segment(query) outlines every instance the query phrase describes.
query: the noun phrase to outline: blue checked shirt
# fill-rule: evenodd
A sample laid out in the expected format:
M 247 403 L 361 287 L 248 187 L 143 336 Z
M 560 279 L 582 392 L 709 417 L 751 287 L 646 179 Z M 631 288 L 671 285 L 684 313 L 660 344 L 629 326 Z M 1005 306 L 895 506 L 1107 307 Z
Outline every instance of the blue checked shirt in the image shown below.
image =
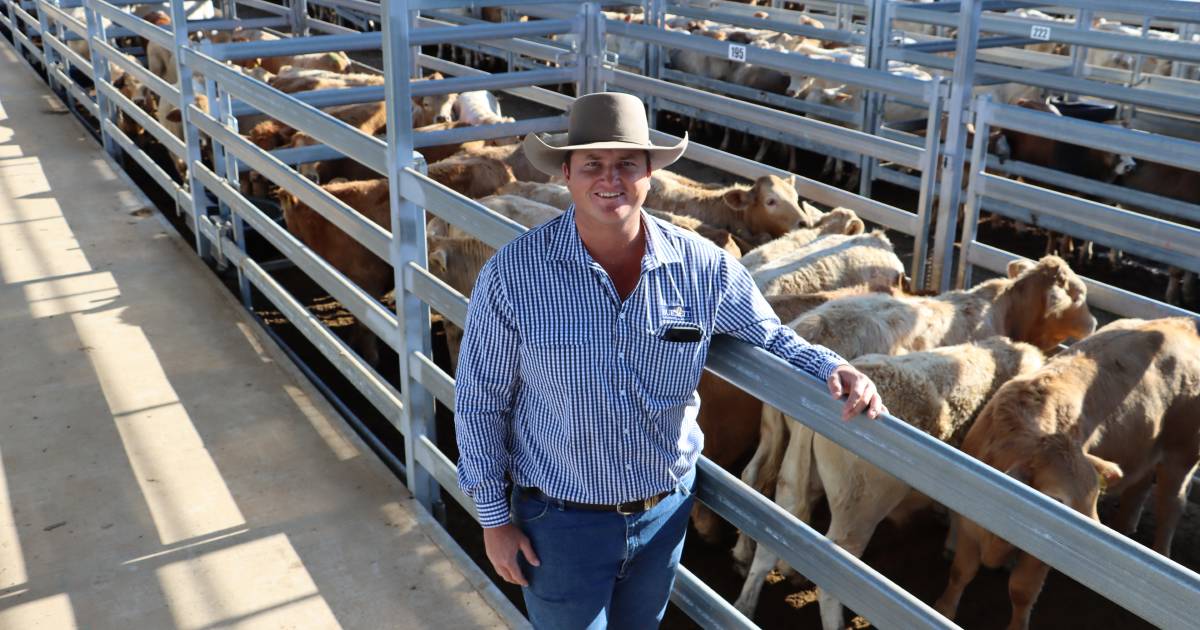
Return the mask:
M 804 341 L 778 320 L 739 261 L 703 238 L 642 213 L 647 242 L 637 286 L 623 303 L 604 269 L 589 256 L 577 232 L 572 208 L 559 217 L 533 229 L 503 247 L 480 271 L 469 305 L 456 379 L 456 427 L 460 456 L 458 471 L 460 487 L 475 501 L 482 526 L 495 527 L 509 523 L 508 480 L 564 500 L 597 504 L 614 504 L 649 497 L 670 490 L 694 465 L 703 448 L 703 435 L 696 421 L 700 401 L 696 390 L 712 335 L 726 334 L 768 350 L 823 381 L 844 361 L 830 350 Z M 681 324 L 697 325 L 704 337 L 696 342 L 663 341 L 660 336 L 667 328 Z

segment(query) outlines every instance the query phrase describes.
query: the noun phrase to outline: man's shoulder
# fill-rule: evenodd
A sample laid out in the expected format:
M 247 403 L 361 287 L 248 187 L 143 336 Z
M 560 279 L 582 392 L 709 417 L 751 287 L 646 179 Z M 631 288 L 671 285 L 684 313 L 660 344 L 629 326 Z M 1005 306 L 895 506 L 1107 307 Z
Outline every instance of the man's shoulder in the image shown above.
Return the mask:
M 714 242 L 694 231 L 674 224 L 647 212 L 645 216 L 657 226 L 665 241 L 677 251 L 686 263 L 690 264 L 719 265 L 724 257 L 733 258 L 731 254 L 717 246 Z
M 564 214 L 549 220 L 530 229 L 502 246 L 488 262 L 502 269 L 510 268 L 514 266 L 523 266 L 540 260 L 544 260 L 557 230 L 567 214 Z

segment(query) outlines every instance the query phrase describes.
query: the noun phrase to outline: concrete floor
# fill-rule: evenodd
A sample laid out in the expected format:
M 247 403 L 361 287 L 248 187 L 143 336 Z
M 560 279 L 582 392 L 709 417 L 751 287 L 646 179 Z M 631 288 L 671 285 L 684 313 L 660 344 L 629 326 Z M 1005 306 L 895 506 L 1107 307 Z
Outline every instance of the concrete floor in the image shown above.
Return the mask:
M 0 46 L 0 402 L 0 628 L 222 628 L 505 628 L 505 618 L 484 597 L 488 584 L 476 567 L 462 564 L 454 550 L 438 546 L 438 533 L 404 489 L 274 349 L 262 341 L 252 324 L 208 269 L 144 206 L 103 159 L 101 150 L 8 46 Z

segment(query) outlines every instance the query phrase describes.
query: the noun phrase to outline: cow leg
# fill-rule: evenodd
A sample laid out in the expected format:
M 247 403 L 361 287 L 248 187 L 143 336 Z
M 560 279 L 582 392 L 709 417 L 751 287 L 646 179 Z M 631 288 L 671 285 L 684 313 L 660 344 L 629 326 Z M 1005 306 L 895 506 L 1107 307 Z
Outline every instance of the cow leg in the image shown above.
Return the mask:
M 1185 455 L 1176 451 L 1169 451 L 1157 467 L 1155 514 L 1156 527 L 1153 549 L 1164 556 L 1169 557 L 1173 535 L 1186 505 L 1188 491 L 1193 472 L 1198 468 L 1194 449 L 1191 454 Z
M 953 620 L 960 602 L 962 594 L 966 587 L 973 579 L 977 573 L 980 565 L 980 547 L 978 539 L 965 530 L 960 524 L 959 534 L 954 559 L 951 566 L 949 580 L 946 588 L 935 604 L 935 609 L 941 614 L 949 619 Z M 958 520 L 961 516 L 954 514 L 951 518 Z
M 821 436 L 815 436 L 813 450 L 816 466 L 828 497 L 831 514 L 831 524 L 826 534 L 827 538 L 857 558 L 861 557 L 877 525 L 905 500 L 909 492 L 909 487 Z M 823 628 L 827 630 L 837 630 L 844 627 L 842 604 L 823 589 L 819 589 L 818 596 Z
M 1179 306 L 1181 302 L 1183 270 L 1176 267 L 1169 268 L 1169 281 L 1165 297 L 1165 301 L 1169 304 Z
M 1200 295 L 1197 291 L 1197 273 L 1190 271 L 1185 271 L 1181 280 L 1181 296 L 1183 304 L 1194 309 L 1200 305 Z
M 787 418 L 785 422 L 794 422 L 789 438 L 785 454 L 779 468 L 779 480 L 776 485 L 775 501 L 778 505 L 805 523 L 810 522 L 813 509 L 825 491 L 816 465 L 813 450 L 815 433 L 813 429 Z M 796 574 L 794 568 L 781 564 L 780 572 L 789 577 Z
M 798 160 L 796 147 L 788 144 L 788 163 L 787 170 L 794 173 L 796 170 Z
M 763 160 L 766 156 L 769 148 L 770 148 L 771 142 L 766 140 L 764 140 L 759 143 L 759 147 L 753 159 L 756 162 L 763 162 Z
M 1121 493 L 1119 511 L 1112 524 L 1113 529 L 1127 536 L 1131 536 L 1135 533 L 1152 485 L 1155 480 L 1151 470 L 1147 470 L 1142 477 L 1136 480 Z
M 1049 566 L 1032 555 L 1022 553 L 1010 576 L 1009 585 L 1009 592 L 1012 605 L 1012 615 L 1009 626 L 1009 630 L 1023 630 L 1028 629 L 1032 608 L 1043 586 L 1049 571 Z
M 777 476 L 787 443 L 788 429 L 782 412 L 764 404 L 760 424 L 760 441 L 752 458 L 742 473 L 741 480 L 767 497 L 772 497 Z M 748 566 L 753 558 L 755 543 L 751 538 L 741 533 L 733 550 L 733 555 L 737 568 L 742 569 Z

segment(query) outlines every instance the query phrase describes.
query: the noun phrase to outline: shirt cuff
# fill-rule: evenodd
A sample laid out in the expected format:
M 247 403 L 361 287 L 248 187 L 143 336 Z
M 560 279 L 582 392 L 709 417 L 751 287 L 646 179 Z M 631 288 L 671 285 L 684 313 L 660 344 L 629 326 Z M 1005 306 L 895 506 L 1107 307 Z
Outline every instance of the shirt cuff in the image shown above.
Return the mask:
M 510 523 L 510 512 L 507 499 L 502 495 L 498 497 L 481 497 L 476 500 L 476 510 L 482 527 L 487 528 L 493 528 L 502 526 Z
M 825 362 L 818 370 L 819 377 L 823 382 L 828 383 L 830 377 L 837 368 L 843 365 L 848 365 L 848 362 L 843 358 L 829 350 L 822 348 Z

